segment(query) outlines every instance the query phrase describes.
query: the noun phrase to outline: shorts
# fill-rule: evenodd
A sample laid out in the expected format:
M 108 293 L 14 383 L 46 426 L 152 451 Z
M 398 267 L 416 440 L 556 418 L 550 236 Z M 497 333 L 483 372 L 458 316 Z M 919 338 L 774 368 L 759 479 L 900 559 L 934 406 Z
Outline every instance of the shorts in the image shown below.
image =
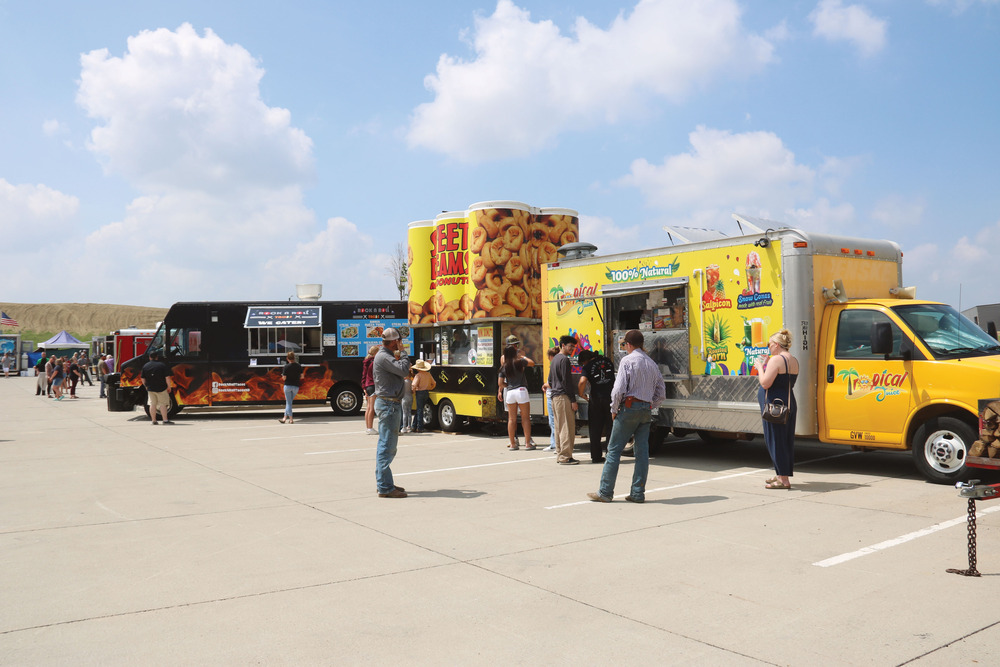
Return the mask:
M 60 377 L 56 377 L 58 378 L 54 378 L 52 382 L 52 386 L 57 387 L 61 386 L 63 384 L 64 378 Z
M 166 390 L 158 392 L 148 391 L 148 402 L 151 413 L 154 413 L 162 407 L 169 408 L 170 403 L 169 394 L 169 390 Z
M 364 392 L 365 390 L 366 395 L 370 396 L 374 395 L 375 389 L 374 385 L 364 387 Z
M 517 388 L 509 388 L 505 389 L 505 396 L 504 400 L 507 405 L 519 404 L 526 404 L 530 402 L 529 394 L 526 387 L 519 387 Z

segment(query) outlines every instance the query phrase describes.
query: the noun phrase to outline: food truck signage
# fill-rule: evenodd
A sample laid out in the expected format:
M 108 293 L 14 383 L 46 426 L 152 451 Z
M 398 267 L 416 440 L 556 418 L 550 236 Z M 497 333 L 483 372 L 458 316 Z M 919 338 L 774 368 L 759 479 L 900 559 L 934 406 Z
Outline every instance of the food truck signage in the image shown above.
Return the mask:
M 606 268 L 605 277 L 613 283 L 617 283 L 651 279 L 673 277 L 681 265 L 676 256 L 672 261 L 661 266 L 659 258 L 648 264 L 616 269 Z
M 322 325 L 322 309 L 318 307 L 308 307 L 296 306 L 294 307 L 252 307 L 248 308 L 245 324 L 245 328 L 296 327 L 317 327 Z

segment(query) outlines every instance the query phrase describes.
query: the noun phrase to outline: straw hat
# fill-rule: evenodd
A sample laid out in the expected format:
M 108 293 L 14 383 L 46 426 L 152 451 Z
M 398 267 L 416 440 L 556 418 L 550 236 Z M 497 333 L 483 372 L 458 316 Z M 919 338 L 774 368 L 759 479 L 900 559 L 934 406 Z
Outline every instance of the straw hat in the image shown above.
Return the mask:
M 417 361 L 414 365 L 414 369 L 418 371 L 429 371 L 432 367 L 430 363 L 422 359 Z

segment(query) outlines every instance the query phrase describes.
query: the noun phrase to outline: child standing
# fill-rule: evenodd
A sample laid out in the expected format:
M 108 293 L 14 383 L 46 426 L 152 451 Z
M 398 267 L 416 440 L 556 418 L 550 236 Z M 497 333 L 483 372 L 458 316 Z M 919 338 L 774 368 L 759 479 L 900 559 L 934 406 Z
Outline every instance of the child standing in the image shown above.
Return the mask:
M 402 414 L 400 433 L 410 433 L 411 429 L 410 425 L 413 396 L 411 383 L 414 377 L 414 372 L 411 367 L 408 378 L 404 382 L 404 392 L 401 400 Z

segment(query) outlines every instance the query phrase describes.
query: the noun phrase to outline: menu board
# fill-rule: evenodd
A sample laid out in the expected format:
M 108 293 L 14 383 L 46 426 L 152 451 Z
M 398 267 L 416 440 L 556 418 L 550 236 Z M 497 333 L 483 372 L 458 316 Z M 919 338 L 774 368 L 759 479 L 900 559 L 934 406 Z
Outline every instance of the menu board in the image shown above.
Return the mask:
M 387 328 L 396 328 L 404 342 L 404 352 L 409 356 L 413 348 L 413 334 L 406 319 L 356 319 L 352 320 L 337 320 L 338 339 L 337 346 L 337 356 L 343 358 L 364 358 L 371 346 L 381 346 L 383 331 Z
M 494 362 L 493 357 L 493 328 L 492 323 L 487 325 L 477 327 L 476 331 L 477 335 L 477 341 L 475 361 L 475 365 L 480 366 L 488 366 L 492 367 Z

